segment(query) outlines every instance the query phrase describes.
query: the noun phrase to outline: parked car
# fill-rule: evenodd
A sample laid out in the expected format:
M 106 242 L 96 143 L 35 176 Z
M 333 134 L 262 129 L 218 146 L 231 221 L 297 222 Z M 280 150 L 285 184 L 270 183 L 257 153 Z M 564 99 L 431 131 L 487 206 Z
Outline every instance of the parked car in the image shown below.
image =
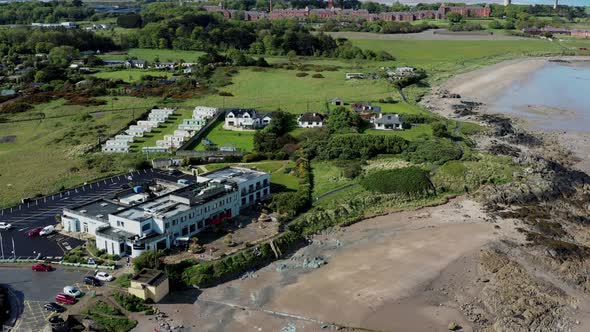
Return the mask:
M 56 301 L 61 303 L 70 304 L 74 304 L 76 303 L 76 299 L 72 296 L 61 293 L 55 297 L 55 299 Z
M 44 272 L 51 271 L 52 269 L 51 265 L 39 263 L 32 265 L 32 270 L 35 271 L 40 271 Z
M 111 275 L 105 272 L 97 272 L 95 275 L 96 278 L 101 281 L 110 281 L 114 280 L 114 277 Z
M 81 296 L 82 294 L 80 290 L 73 286 L 65 286 L 63 290 L 63 293 L 70 296 L 77 297 Z
M 89 285 L 95 286 L 99 286 L 101 285 L 101 281 L 96 278 L 92 276 L 85 276 L 83 280 L 83 283 Z
M 51 234 L 55 231 L 55 227 L 51 225 L 45 227 L 40 231 L 39 235 L 42 236 L 49 235 Z
M 29 231 L 27 234 L 29 237 L 33 237 L 38 236 L 43 229 L 43 227 L 38 227 Z
M 10 230 L 12 227 L 12 225 L 8 223 L 4 222 L 0 222 L 0 230 Z
M 44 308 L 48 311 L 50 311 L 60 313 L 65 311 L 67 309 L 62 306 L 54 302 L 49 302 L 44 305 Z

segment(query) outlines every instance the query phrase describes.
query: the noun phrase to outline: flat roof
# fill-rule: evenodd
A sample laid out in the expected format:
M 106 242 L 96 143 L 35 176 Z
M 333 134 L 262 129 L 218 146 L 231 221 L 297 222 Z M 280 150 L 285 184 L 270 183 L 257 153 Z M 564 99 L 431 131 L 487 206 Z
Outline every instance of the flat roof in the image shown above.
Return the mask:
M 190 206 L 172 199 L 171 195 L 169 194 L 144 203 L 139 204 L 131 208 L 116 213 L 116 215 L 124 218 L 141 222 L 150 218 L 155 215 L 164 217 L 165 218 L 172 217 L 181 212 L 189 210 Z
M 213 180 L 226 180 L 230 182 L 238 183 L 242 183 L 259 177 L 263 175 L 268 175 L 264 172 L 243 167 L 239 167 L 229 166 L 231 167 L 223 168 L 218 170 L 203 174 L 200 176 Z
M 133 276 L 132 279 L 134 281 L 145 284 L 157 286 L 168 277 L 161 271 L 153 269 L 148 269 L 144 268 L 138 273 Z
M 100 236 L 112 239 L 120 240 L 124 240 L 134 238 L 136 235 L 118 228 L 114 228 L 110 226 L 96 231 L 96 234 Z
M 83 215 L 91 217 L 95 217 L 101 215 L 106 218 L 110 214 L 116 213 L 118 211 L 126 208 L 126 206 L 113 201 L 108 200 L 104 199 L 98 199 L 98 200 L 72 208 L 71 210 L 75 211 Z

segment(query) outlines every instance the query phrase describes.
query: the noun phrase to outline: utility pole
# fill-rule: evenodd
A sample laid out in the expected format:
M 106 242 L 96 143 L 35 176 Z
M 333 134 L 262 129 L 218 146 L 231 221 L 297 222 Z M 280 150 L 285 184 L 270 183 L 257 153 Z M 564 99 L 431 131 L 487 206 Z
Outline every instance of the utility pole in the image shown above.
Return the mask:
M 13 253 L 13 259 L 16 259 L 16 255 L 15 250 L 14 240 L 12 236 L 11 240 L 12 238 Z
M 3 245 L 2 236 L 0 232 L 0 246 L 2 258 L 3 259 L 5 258 L 4 255 Z

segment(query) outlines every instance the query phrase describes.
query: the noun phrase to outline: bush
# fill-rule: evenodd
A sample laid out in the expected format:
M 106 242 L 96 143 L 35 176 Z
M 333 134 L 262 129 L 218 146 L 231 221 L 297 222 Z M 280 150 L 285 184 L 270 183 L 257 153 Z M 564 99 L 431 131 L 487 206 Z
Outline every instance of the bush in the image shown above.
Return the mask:
M 309 75 L 308 73 L 304 72 L 300 72 L 295 75 L 298 77 L 305 77 Z
M 316 74 L 312 75 L 312 78 L 323 78 L 325 77 L 321 74 Z
M 120 305 L 127 310 L 131 312 L 137 312 L 146 311 L 152 308 L 145 304 L 145 301 L 133 295 L 127 294 L 123 294 L 119 292 L 115 291 L 112 295 L 116 302 Z
M 343 135 L 332 135 L 327 140 L 321 141 L 308 141 L 305 147 L 305 151 L 309 158 L 316 156 L 320 159 L 326 160 L 339 159 L 343 160 L 364 159 L 369 159 L 379 154 L 398 154 L 404 151 L 408 147 L 408 142 L 404 139 L 398 136 L 392 135 L 377 135 L 355 134 L 345 134 Z
M 404 154 L 406 160 L 416 163 L 430 162 L 441 165 L 450 160 L 459 160 L 462 156 L 462 152 L 461 148 L 446 140 L 434 139 L 436 140 L 415 141 L 411 142 Z
M 247 163 L 259 161 L 268 159 L 266 158 L 268 157 L 264 154 L 260 153 L 247 153 L 249 154 L 245 154 L 242 159 L 242 162 Z
M 434 187 L 427 173 L 421 169 L 414 166 L 389 170 L 381 170 L 370 173 L 361 180 L 360 184 L 366 189 L 370 191 L 388 194 L 396 193 L 413 197 L 429 195 L 434 193 Z
M 160 250 L 146 250 L 133 260 L 134 269 L 138 272 L 144 268 L 154 269 L 158 269 L 160 264 L 160 258 L 164 256 L 164 252 Z
M 432 124 L 432 132 L 435 137 L 446 137 L 448 134 L 448 129 L 446 124 L 442 122 L 436 122 Z
M 221 91 L 217 94 L 219 94 L 219 96 L 226 96 L 230 97 L 234 95 L 233 94 L 229 92 L 223 91 Z

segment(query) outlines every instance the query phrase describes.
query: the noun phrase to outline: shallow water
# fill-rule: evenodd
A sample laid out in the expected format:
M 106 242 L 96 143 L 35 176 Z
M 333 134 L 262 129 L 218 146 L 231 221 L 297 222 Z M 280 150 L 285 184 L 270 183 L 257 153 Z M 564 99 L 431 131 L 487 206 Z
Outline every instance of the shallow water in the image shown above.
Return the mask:
M 590 132 L 590 62 L 571 64 L 557 63 L 551 62 L 532 73 L 525 79 L 514 83 L 490 105 L 493 112 L 512 114 L 530 121 L 532 125 L 541 129 L 567 131 Z

